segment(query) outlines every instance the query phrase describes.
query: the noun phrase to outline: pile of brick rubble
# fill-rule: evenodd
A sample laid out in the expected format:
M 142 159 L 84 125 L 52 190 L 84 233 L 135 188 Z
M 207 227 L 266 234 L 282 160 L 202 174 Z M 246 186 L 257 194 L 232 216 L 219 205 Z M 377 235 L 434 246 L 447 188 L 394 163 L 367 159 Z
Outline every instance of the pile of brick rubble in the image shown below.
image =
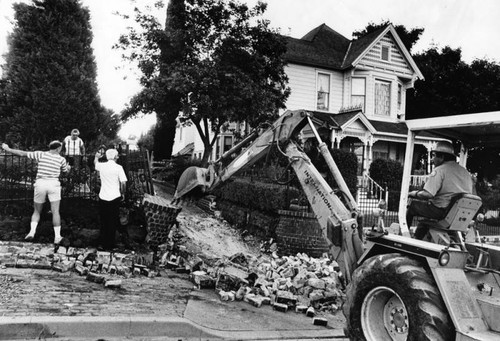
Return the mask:
M 256 307 L 271 305 L 274 310 L 284 312 L 292 310 L 305 314 L 313 319 L 314 324 L 327 325 L 327 320 L 319 316 L 324 312 L 334 313 L 338 311 L 344 298 L 343 292 L 345 281 L 337 263 L 325 256 L 321 258 L 314 258 L 302 253 L 292 256 L 278 256 L 277 252 L 257 256 L 245 255 L 241 253 L 218 259 L 203 260 L 198 256 L 189 255 L 182 247 L 162 246 L 163 252 L 160 262 L 160 266 L 176 271 L 188 272 L 191 280 L 198 289 L 215 289 L 223 301 L 243 300 Z

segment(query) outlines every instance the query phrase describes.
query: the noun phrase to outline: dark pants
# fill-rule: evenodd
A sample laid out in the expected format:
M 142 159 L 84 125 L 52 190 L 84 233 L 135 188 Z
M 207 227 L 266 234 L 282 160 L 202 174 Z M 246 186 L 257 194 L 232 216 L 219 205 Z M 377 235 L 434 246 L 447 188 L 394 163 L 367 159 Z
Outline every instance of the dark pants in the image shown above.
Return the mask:
M 82 157 L 81 155 L 66 155 L 66 159 L 68 163 L 71 167 L 75 169 L 79 169 Z
M 406 219 L 408 227 L 410 227 L 413 221 L 414 216 L 418 216 L 433 219 L 442 219 L 446 214 L 447 208 L 442 208 L 434 206 L 430 201 L 424 200 L 412 199 L 408 207 L 407 208 Z M 424 226 L 425 225 L 419 223 L 415 232 L 415 239 L 422 239 L 428 231 L 428 227 Z
M 101 221 L 100 238 L 102 247 L 106 249 L 110 249 L 114 248 L 115 244 L 115 234 L 117 229 L 120 225 L 119 216 L 119 208 L 121 200 L 121 196 L 111 201 L 99 199 L 99 212 Z

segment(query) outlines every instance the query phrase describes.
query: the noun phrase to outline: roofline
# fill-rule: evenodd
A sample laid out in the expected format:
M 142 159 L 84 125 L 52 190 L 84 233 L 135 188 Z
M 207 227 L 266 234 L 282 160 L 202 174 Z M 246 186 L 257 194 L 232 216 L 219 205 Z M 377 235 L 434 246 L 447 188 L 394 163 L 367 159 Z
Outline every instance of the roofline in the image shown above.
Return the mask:
M 359 112 L 350 119 L 340 126 L 341 130 L 342 130 L 352 123 L 358 119 L 360 119 L 362 122 L 368 129 L 372 134 L 376 133 L 377 131 L 366 116 L 361 112 Z
M 408 50 L 407 50 L 392 24 L 389 26 L 391 30 L 391 33 L 393 33 L 393 36 L 397 42 L 401 49 L 403 53 L 407 59 L 419 78 L 424 81 L 424 77 L 423 75 L 411 56 Z
M 494 111 L 490 112 L 486 112 L 459 115 L 445 116 L 410 120 L 406 120 L 405 122 L 409 130 L 415 131 L 418 130 L 429 130 L 429 127 L 433 127 L 430 129 L 437 129 L 472 126 L 480 126 L 500 123 L 500 111 Z
M 393 36 L 404 55 L 412 67 L 415 73 L 417 73 L 417 77 L 424 81 L 423 75 L 406 48 L 402 42 L 399 36 L 395 30 L 392 24 L 389 24 L 370 44 L 351 64 L 353 66 L 359 63 L 361 59 L 365 57 L 365 56 L 386 33 L 390 31 L 393 35 Z
M 307 66 L 317 67 L 325 69 L 338 71 L 342 71 L 345 70 L 339 67 L 334 67 L 330 65 L 326 65 L 322 63 L 312 63 L 295 61 L 290 59 L 291 58 L 286 58 L 286 64 L 294 64 L 298 65 Z

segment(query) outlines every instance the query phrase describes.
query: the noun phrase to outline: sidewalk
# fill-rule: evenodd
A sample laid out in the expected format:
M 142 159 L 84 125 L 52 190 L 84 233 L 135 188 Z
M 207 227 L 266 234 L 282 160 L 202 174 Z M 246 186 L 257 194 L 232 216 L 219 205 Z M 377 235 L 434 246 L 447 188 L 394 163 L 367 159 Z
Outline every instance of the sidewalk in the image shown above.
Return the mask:
M 285 313 L 273 310 L 270 306 L 255 307 L 243 301 L 222 302 L 213 289 L 196 289 L 186 274 L 177 273 L 170 270 L 162 270 L 159 277 L 135 276 L 123 279 L 120 287 L 113 289 L 87 280 L 73 271 L 61 272 L 44 268 L 44 258 L 54 258 L 52 245 L 25 243 L 0 242 L 0 340 L 56 338 L 62 340 L 132 339 L 143 340 L 215 340 L 305 340 L 319 339 L 330 340 L 345 340 L 343 329 L 344 319 L 341 312 L 326 315 L 328 326 L 313 326 L 312 318 L 290 311 Z M 39 268 L 34 267 L 35 262 L 39 264 Z

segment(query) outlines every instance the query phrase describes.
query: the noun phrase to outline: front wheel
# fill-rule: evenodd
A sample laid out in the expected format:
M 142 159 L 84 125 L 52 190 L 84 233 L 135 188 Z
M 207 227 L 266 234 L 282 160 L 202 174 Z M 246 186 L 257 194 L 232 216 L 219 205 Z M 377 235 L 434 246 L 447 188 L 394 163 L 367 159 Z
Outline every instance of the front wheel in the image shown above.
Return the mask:
M 351 340 L 378 341 L 382 340 L 405 341 L 446 341 L 454 339 L 454 329 L 439 291 L 432 276 L 426 271 L 418 261 L 399 254 L 394 253 L 375 256 L 369 259 L 353 273 L 352 280 L 347 289 L 347 298 L 343 308 L 347 323 L 348 333 Z

